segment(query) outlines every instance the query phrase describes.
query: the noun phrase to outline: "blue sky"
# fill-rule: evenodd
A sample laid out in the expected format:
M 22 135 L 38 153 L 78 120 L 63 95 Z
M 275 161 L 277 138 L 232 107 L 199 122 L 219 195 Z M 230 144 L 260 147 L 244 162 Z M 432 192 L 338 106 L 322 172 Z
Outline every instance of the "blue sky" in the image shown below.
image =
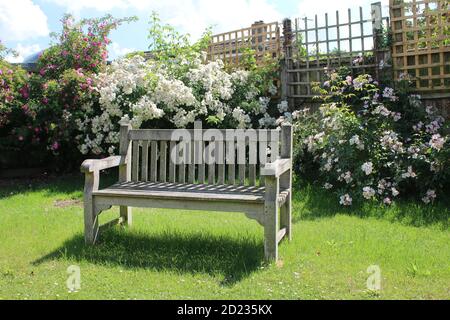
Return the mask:
M 50 41 L 49 32 L 60 31 L 60 20 L 63 14 L 67 12 L 71 13 L 78 17 L 97 17 L 109 13 L 116 17 L 133 16 L 138 16 L 139 21 L 121 27 L 111 35 L 112 43 L 110 47 L 110 58 L 114 58 L 134 50 L 146 50 L 148 46 L 147 34 L 149 15 L 154 10 L 158 12 L 164 22 L 169 23 L 177 27 L 180 31 L 190 33 L 194 39 L 198 37 L 206 27 L 212 25 L 214 33 L 229 31 L 249 26 L 253 22 L 257 20 L 263 20 L 267 22 L 280 21 L 285 17 L 293 18 L 306 16 L 312 19 L 316 13 L 320 19 L 326 12 L 334 14 L 335 10 L 340 10 L 345 16 L 347 8 L 352 8 L 356 13 L 359 6 L 363 6 L 366 17 L 370 16 L 370 4 L 377 1 L 371 0 L 336 0 L 332 1 L 306 0 L 283 0 L 279 1 L 269 0 L 189 0 L 185 1 L 175 0 L 156 1 L 152 0 L 0 0 L 0 40 L 9 47 L 19 52 L 19 57 L 15 58 L 10 57 L 9 61 L 20 62 L 29 55 L 48 47 Z M 384 14 L 388 14 L 388 0 L 382 0 Z

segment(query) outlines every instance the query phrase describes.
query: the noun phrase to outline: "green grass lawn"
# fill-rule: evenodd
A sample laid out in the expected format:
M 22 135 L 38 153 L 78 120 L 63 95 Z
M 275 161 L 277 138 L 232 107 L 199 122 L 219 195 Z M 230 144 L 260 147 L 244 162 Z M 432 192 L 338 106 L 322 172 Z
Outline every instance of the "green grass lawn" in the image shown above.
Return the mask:
M 336 200 L 323 191 L 312 186 L 299 187 L 295 190 L 293 241 L 281 243 L 279 263 L 267 265 L 263 262 L 263 228 L 242 214 L 146 209 L 134 209 L 134 225 L 130 229 L 117 227 L 103 234 L 98 246 L 85 248 L 83 237 L 83 212 L 80 202 L 82 196 L 83 176 L 75 175 L 44 181 L 0 184 L 0 299 L 443 299 L 450 299 L 450 205 L 442 203 L 430 207 L 412 203 L 401 203 L 388 208 L 374 204 L 345 209 L 336 204 Z M 381 267 L 382 289 L 379 293 L 366 290 L 367 268 L 373 264 Z M 72 264 L 81 268 L 81 290 L 70 294 L 66 286 L 67 269 Z M 116 208 L 102 214 L 102 222 L 119 215 Z

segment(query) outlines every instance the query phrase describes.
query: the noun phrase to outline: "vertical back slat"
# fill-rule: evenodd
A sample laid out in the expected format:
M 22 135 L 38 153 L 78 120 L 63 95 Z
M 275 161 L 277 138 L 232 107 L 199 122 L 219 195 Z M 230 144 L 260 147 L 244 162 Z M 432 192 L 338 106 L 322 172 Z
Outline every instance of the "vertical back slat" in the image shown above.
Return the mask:
M 142 140 L 142 152 L 141 171 L 141 181 L 148 181 L 148 150 L 149 144 L 148 140 L 144 140 L 143 142 Z
M 276 161 L 279 157 L 279 140 L 280 135 L 279 131 L 275 130 L 271 130 L 270 133 L 270 151 L 271 149 L 270 161 L 272 162 Z
M 237 138 L 237 151 L 238 171 L 238 181 L 240 185 L 244 185 L 245 183 L 245 176 L 246 170 L 245 166 L 246 160 L 246 145 L 245 136 L 240 134 Z
M 190 140 L 188 145 L 188 149 L 187 149 L 190 154 L 189 162 L 188 167 L 188 183 L 193 184 L 195 181 L 195 161 L 194 163 L 195 157 L 195 151 L 194 147 L 195 143 L 194 140 Z
M 213 161 L 212 162 L 211 157 L 216 155 L 215 143 L 210 141 L 208 145 L 209 152 L 207 152 L 208 166 L 208 184 L 215 184 L 215 165 L 216 167 L 215 161 Z
M 217 141 L 216 144 L 215 148 L 216 156 L 216 160 L 218 164 L 217 166 L 218 168 L 218 175 L 217 184 L 223 185 L 225 182 L 225 175 L 224 148 L 223 141 Z
M 160 168 L 159 177 L 159 181 L 162 182 L 166 182 L 166 175 L 167 155 L 167 142 L 165 141 L 160 141 L 160 155 L 159 170 Z
M 157 181 L 157 170 L 158 150 L 158 146 L 157 141 L 151 141 L 151 156 L 150 175 L 150 181 L 155 182 Z
M 200 184 L 204 184 L 205 182 L 205 160 L 203 154 L 204 156 L 204 141 L 197 141 L 198 151 L 198 157 L 199 155 L 198 164 L 198 183 Z
M 228 184 L 232 185 L 235 184 L 235 174 L 236 150 L 235 146 L 234 135 L 233 138 L 226 141 L 226 160 L 228 172 Z
M 249 161 L 249 175 L 248 173 L 249 180 L 249 184 L 252 186 L 256 185 L 256 175 L 257 155 L 257 142 L 252 139 L 252 140 L 249 141 L 249 151 L 248 155 Z
M 267 142 L 270 137 L 270 131 L 264 130 L 260 130 L 259 134 L 258 147 L 258 152 L 260 171 L 261 173 L 261 171 L 268 161 L 267 151 L 268 147 L 268 142 Z M 260 178 L 259 185 L 264 187 L 265 183 L 265 179 L 260 173 Z
M 174 183 L 176 182 L 176 178 L 175 173 L 176 175 L 175 168 L 175 163 L 173 158 L 172 155 L 175 149 L 176 152 L 176 142 L 174 141 L 170 141 L 169 152 L 169 182 Z
M 135 140 L 134 140 L 132 144 L 132 181 L 138 181 L 139 177 L 139 165 L 138 167 L 139 161 L 139 141 Z
M 179 143 L 178 143 L 176 147 L 177 149 L 177 156 L 181 158 L 179 159 L 182 159 L 180 164 L 178 166 L 178 182 L 181 183 L 185 183 L 185 179 L 186 175 L 185 176 L 186 168 L 185 164 L 186 150 L 186 145 L 184 141 Z

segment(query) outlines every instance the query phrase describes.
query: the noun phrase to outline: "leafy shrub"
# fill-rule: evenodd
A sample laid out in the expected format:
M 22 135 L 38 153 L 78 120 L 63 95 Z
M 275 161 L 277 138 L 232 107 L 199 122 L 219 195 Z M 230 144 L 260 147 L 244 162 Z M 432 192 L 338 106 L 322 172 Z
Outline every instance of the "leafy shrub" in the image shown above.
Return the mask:
M 227 67 L 220 60 L 207 63 L 205 51 L 210 41 L 210 30 L 206 31 L 200 40 L 192 44 L 188 36 L 179 33 L 169 25 L 162 25 L 157 15 L 153 13 L 149 35 L 153 57 L 147 62 L 141 53 L 130 54 L 107 65 L 108 33 L 121 24 L 135 18 L 115 19 L 108 15 L 99 19 L 84 19 L 77 22 L 69 15 L 63 16 L 61 33 L 53 34 L 54 44 L 41 54 L 38 60 L 38 73 L 28 74 L 20 68 L 14 68 L 0 59 L 2 65 L 0 100 L 5 101 L 0 108 L 0 131 L 2 151 L 13 148 L 18 156 L 22 150 L 30 152 L 36 163 L 47 163 L 62 169 L 71 169 L 78 166 L 84 156 L 102 156 L 115 153 L 118 143 L 118 121 L 126 115 L 130 118 L 134 127 L 181 128 L 192 126 L 195 119 L 200 119 L 209 126 L 224 128 L 272 127 L 291 118 L 286 101 L 278 105 L 270 99 L 277 91 L 272 80 L 277 69 L 276 62 L 267 62 L 258 67 L 251 49 L 244 50 L 241 65 L 236 68 Z M 5 47 L 0 49 L 0 57 L 4 57 Z
M 0 43 L 0 142 L 0 167 L 4 167 L 10 164 L 32 166 L 42 158 L 42 154 L 38 152 L 40 148 L 38 141 L 32 139 L 32 129 L 26 125 L 28 117 L 32 117 L 35 113 L 34 108 L 30 108 L 25 102 L 29 96 L 29 87 L 28 82 L 30 77 L 25 70 L 18 66 L 13 65 L 3 60 L 4 56 L 13 52 L 5 47 Z M 24 149 L 33 154 L 36 161 L 27 157 L 20 157 Z
M 294 117 L 296 140 L 296 170 L 301 175 L 321 183 L 325 189 L 333 190 L 342 205 L 350 205 L 355 201 L 378 200 L 388 205 L 397 197 L 406 196 L 414 196 L 429 204 L 444 192 L 450 181 L 450 168 L 449 123 L 439 116 L 432 107 L 423 107 L 419 96 L 399 93 L 388 87 L 382 87 L 368 75 L 361 75 L 354 79 L 350 76 L 333 72 L 329 75 L 329 79 L 321 85 L 317 84 L 315 88 L 322 103 L 319 112 L 311 113 L 304 111 L 295 112 Z
M 82 156 L 74 143 L 74 138 L 77 130 L 76 119 L 84 116 L 84 111 L 80 106 L 89 105 L 93 107 L 98 101 L 97 93 L 93 91 L 93 81 L 95 74 L 106 68 L 106 61 L 107 55 L 106 46 L 110 41 L 107 37 L 110 31 L 122 23 L 133 19 L 114 19 L 110 15 L 97 19 L 84 19 L 76 23 L 71 15 L 66 15 L 62 20 L 62 33 L 53 35 L 55 42 L 51 47 L 43 52 L 38 61 L 38 73 L 28 75 L 20 68 L 8 68 L 3 82 L 6 87 L 2 87 L 0 97 L 5 96 L 6 104 L 1 106 L 0 112 L 0 134 L 2 142 L 1 150 L 13 150 L 18 154 L 25 151 L 33 154 L 34 163 L 18 164 L 27 166 L 53 162 L 60 168 L 70 168 L 71 165 L 78 166 Z M 11 166 L 14 162 L 7 159 L 4 162 Z M 7 63 L 0 60 L 0 64 L 7 65 Z
M 226 67 L 221 60 L 207 62 L 205 51 L 209 42 L 209 32 L 205 32 L 204 37 L 191 45 L 188 36 L 179 34 L 172 26 L 160 24 L 158 17 L 154 13 L 149 34 L 152 52 L 152 59 L 145 61 L 141 54 L 132 55 L 115 61 L 96 77 L 94 90 L 99 93 L 100 108 L 93 108 L 90 103 L 81 107 L 85 113 L 84 119 L 76 119 L 80 133 L 75 138 L 82 154 L 95 154 L 114 153 L 118 142 L 118 122 L 123 117 L 129 117 L 134 128 L 183 128 L 191 126 L 197 118 L 206 124 L 218 128 L 230 128 L 267 127 L 274 126 L 285 119 L 279 118 L 280 112 L 290 118 L 286 103 L 270 107 L 271 95 L 277 92 L 272 82 L 274 66 L 267 63 L 264 67 L 256 67 L 256 61 L 246 60 L 246 70 Z

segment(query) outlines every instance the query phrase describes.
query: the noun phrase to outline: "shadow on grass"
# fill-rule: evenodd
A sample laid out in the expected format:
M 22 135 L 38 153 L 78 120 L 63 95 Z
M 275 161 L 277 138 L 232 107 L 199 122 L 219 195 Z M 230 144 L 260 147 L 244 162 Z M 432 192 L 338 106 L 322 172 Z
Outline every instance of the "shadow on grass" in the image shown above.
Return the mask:
M 337 195 L 312 184 L 302 184 L 298 183 L 294 188 L 293 200 L 294 222 L 305 220 L 314 220 L 332 217 L 339 214 L 352 216 L 356 216 L 362 218 L 377 218 L 387 220 L 393 222 L 399 222 L 408 225 L 418 227 L 435 225 L 441 229 L 446 230 L 450 227 L 450 203 L 445 199 L 432 205 L 428 205 L 420 203 L 413 199 L 405 199 L 396 201 L 393 205 L 389 206 L 375 202 L 359 202 L 355 201 L 351 207 L 344 207 L 339 204 L 339 200 Z
M 10 197 L 17 194 L 26 194 L 32 192 L 39 192 L 44 191 L 44 196 L 51 196 L 62 193 L 69 194 L 77 194 L 81 199 L 84 186 L 84 174 L 77 172 L 68 174 L 47 176 L 30 178 L 10 179 L 0 179 L 0 199 Z M 117 173 L 111 170 L 109 171 L 102 172 L 100 180 L 101 188 L 112 184 L 117 181 Z
M 260 267 L 263 262 L 263 243 L 253 238 L 244 237 L 239 240 L 197 233 L 185 235 L 169 232 L 154 235 L 133 233 L 118 227 L 109 230 L 102 234 L 99 243 L 94 246 L 86 246 L 82 235 L 78 234 L 66 242 L 58 249 L 33 262 L 33 265 L 56 259 L 67 259 L 105 265 L 113 265 L 131 269 L 136 268 L 152 269 L 158 271 L 173 271 L 183 273 L 195 274 L 199 273 L 223 277 L 221 284 L 225 286 L 231 286 L 241 280 Z

